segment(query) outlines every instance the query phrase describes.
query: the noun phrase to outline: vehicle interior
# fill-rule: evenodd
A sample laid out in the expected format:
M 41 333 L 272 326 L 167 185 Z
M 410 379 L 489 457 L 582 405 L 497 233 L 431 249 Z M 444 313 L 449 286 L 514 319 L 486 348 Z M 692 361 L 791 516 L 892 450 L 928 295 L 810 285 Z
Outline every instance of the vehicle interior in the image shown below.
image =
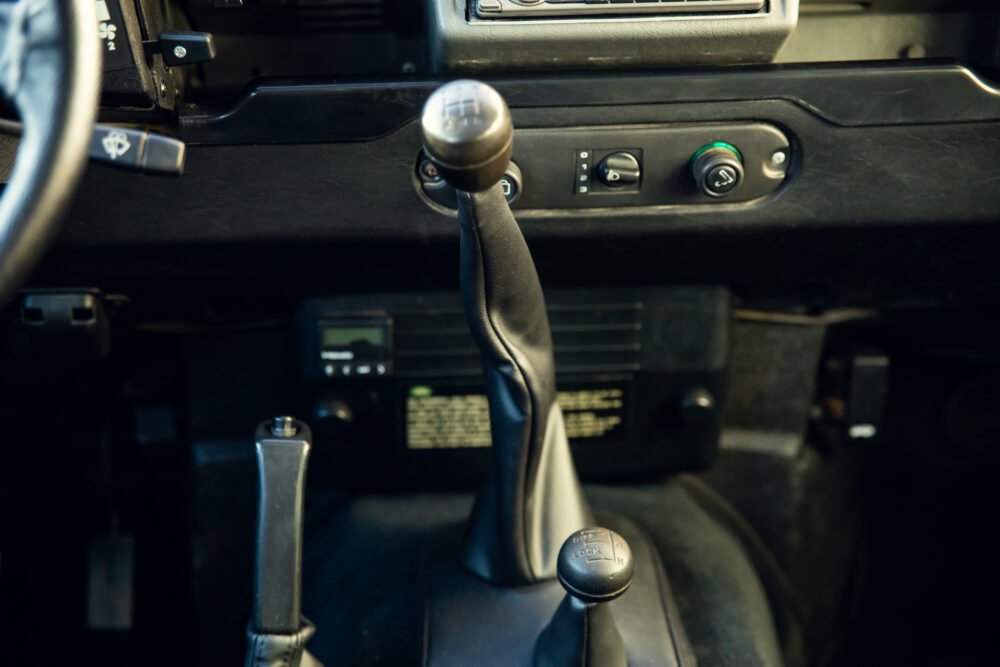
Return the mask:
M 1000 6 L 993 0 L 2 0 L 0 17 L 0 422 L 7 430 L 0 459 L 0 665 L 390 666 L 463 667 L 996 666 L 1000 546 L 994 521 L 1000 498 Z

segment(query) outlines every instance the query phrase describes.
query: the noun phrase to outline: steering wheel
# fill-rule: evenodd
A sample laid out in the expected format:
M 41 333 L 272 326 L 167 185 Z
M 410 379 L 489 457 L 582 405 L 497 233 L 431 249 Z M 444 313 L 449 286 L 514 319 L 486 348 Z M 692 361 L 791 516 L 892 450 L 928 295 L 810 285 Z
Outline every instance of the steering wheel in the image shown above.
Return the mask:
M 83 173 L 97 108 L 101 74 L 101 56 L 95 0 L 0 0 L 0 90 L 19 112 L 24 127 L 11 176 L 0 198 L 0 308 L 25 281 L 53 239 L 61 216 L 67 207 Z

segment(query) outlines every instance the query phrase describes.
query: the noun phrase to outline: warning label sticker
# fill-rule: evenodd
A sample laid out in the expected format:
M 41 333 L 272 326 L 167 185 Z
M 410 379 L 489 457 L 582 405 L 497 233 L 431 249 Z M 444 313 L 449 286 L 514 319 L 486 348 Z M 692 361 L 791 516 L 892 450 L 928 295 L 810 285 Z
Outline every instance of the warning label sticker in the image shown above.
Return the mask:
M 409 387 L 405 398 L 407 447 L 411 449 L 431 449 L 487 447 L 491 445 L 490 423 L 487 399 L 485 395 L 461 389 L 421 386 Z M 625 414 L 625 389 L 621 386 L 573 389 L 558 392 L 558 400 L 563 412 L 567 436 L 572 440 L 608 438 L 623 426 Z

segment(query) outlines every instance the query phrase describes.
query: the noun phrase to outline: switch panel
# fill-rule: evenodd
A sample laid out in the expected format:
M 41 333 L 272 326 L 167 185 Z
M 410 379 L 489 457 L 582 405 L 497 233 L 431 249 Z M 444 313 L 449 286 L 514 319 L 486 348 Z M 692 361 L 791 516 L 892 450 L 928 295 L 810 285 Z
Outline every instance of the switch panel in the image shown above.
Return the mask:
M 634 149 L 576 149 L 576 167 L 573 178 L 572 191 L 579 196 L 598 193 L 634 193 L 640 189 L 642 150 Z
M 515 130 L 513 159 L 518 169 L 518 198 L 511 205 L 516 209 L 558 210 L 562 209 L 721 205 L 754 200 L 774 193 L 785 182 L 794 157 L 790 139 L 774 125 L 758 122 L 728 123 L 521 129 Z M 427 201 L 454 209 L 454 193 L 442 191 L 442 181 L 434 174 L 425 173 L 427 165 L 418 159 L 415 182 Z

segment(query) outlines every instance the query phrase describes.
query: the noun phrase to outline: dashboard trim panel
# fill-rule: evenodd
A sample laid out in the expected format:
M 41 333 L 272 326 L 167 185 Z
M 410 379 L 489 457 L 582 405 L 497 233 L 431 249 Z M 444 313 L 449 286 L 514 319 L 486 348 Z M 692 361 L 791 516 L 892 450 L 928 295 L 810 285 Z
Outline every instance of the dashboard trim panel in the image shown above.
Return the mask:
M 1000 121 L 1000 90 L 958 63 L 917 63 L 857 63 L 848 65 L 740 67 L 703 71 L 680 71 L 622 75 L 527 76 L 516 80 L 484 78 L 503 95 L 512 109 L 557 106 L 571 107 L 774 100 L 788 100 L 826 121 L 844 127 L 869 127 L 919 124 Z M 374 83 L 302 83 L 262 80 L 237 101 L 224 106 L 189 105 L 180 111 L 180 139 L 195 145 L 281 144 L 368 141 L 387 135 L 417 117 L 428 94 L 441 83 L 433 79 Z

